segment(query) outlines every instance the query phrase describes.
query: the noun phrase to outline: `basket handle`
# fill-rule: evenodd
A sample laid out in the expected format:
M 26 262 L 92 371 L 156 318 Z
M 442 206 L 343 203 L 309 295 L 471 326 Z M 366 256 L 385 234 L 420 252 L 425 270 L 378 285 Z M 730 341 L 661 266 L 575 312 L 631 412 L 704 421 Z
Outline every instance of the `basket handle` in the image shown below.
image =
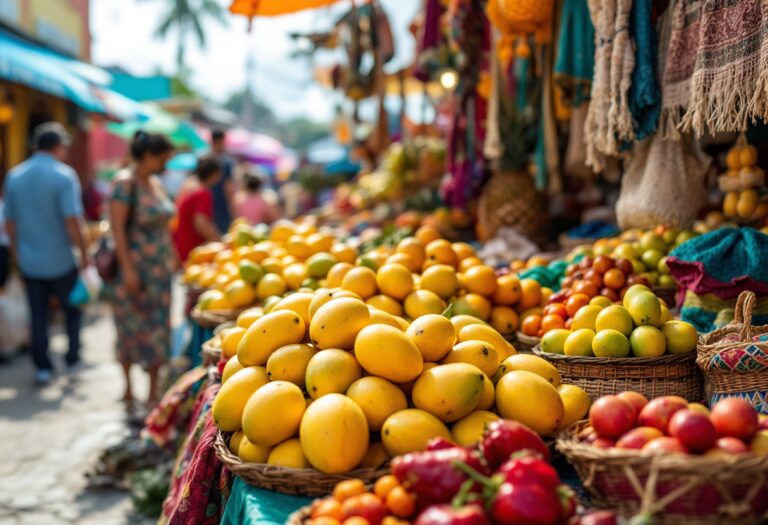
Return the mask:
M 754 305 L 756 297 L 753 291 L 744 291 L 739 294 L 735 308 L 734 323 L 742 324 L 741 325 L 740 337 L 742 341 L 746 341 L 750 339 L 751 334 L 752 316 Z

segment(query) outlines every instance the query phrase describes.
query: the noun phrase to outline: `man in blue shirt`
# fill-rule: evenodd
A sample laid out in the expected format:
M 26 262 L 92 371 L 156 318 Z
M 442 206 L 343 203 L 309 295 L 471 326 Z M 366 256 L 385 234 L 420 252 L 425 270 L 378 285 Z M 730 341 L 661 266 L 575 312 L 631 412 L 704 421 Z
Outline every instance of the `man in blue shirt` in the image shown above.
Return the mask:
M 212 152 L 222 164 L 222 175 L 215 185 L 211 187 L 213 201 L 214 221 L 219 231 L 223 233 L 227 232 L 232 221 L 232 214 L 234 197 L 233 162 L 225 153 L 225 131 L 218 129 L 214 129 L 211 135 L 211 148 Z
M 68 369 L 74 370 L 80 362 L 79 350 L 80 342 L 81 310 L 69 304 L 68 296 L 78 278 L 78 265 L 83 267 L 88 263 L 84 229 L 82 198 L 78 177 L 72 168 L 63 163 L 71 140 L 69 135 L 61 124 L 50 122 L 39 125 L 34 131 L 33 144 L 36 151 L 32 156 L 9 172 L 4 186 L 6 227 L 19 268 L 25 280 L 31 316 L 31 353 L 36 370 L 36 381 L 42 385 L 53 379 L 53 369 L 48 350 L 48 322 L 50 297 L 54 294 L 65 313 L 69 347 L 65 360 Z M 73 247 L 78 249 L 80 257 L 76 259 Z

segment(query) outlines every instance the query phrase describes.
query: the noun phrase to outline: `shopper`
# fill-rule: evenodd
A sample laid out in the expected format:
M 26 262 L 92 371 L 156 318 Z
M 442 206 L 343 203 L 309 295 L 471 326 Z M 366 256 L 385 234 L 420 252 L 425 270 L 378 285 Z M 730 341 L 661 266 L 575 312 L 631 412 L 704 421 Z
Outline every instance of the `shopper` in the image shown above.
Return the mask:
M 129 411 L 134 409 L 134 398 L 130 378 L 130 371 L 133 364 L 141 365 L 149 374 L 149 390 L 146 407 L 154 406 L 159 399 L 159 373 L 167 358 L 170 342 L 170 307 L 172 270 L 175 257 L 168 225 L 174 213 L 173 203 L 168 197 L 157 174 L 162 173 L 173 148 L 166 136 L 139 131 L 129 147 L 134 164 L 117 175 L 113 186 L 110 209 L 111 224 L 119 266 L 115 292 L 114 315 L 117 332 L 117 355 L 125 375 L 125 393 L 123 398 Z
M 213 199 L 214 221 L 219 231 L 226 232 L 231 224 L 234 205 L 234 201 L 235 187 L 233 179 L 233 168 L 234 164 L 232 160 L 225 152 L 225 141 L 226 135 L 223 130 L 217 129 L 212 131 L 212 136 L 211 146 L 212 154 L 222 163 L 222 173 L 220 179 L 211 188 Z
M 64 360 L 69 371 L 75 371 L 80 363 L 79 348 L 80 344 L 81 310 L 69 303 L 68 297 L 78 277 L 78 264 L 83 267 L 88 263 L 81 191 L 78 177 L 72 168 L 63 163 L 72 139 L 63 126 L 55 122 L 39 124 L 33 133 L 34 154 L 9 172 L 4 190 L 6 227 L 11 247 L 25 281 L 31 316 L 31 354 L 36 370 L 36 383 L 43 384 L 52 381 L 54 369 L 48 350 L 49 343 L 48 332 L 49 308 L 51 296 L 56 297 L 65 314 L 69 348 Z M 74 256 L 73 247 L 79 252 L 79 260 Z
M 2 190 L 0 187 L 0 293 L 1 293 L 7 281 L 10 274 L 10 266 L 11 262 L 10 257 L 10 240 L 7 232 L 4 209 L 4 200 Z
M 204 243 L 221 239 L 221 234 L 214 221 L 214 208 L 211 188 L 221 179 L 222 165 L 214 156 L 200 158 L 193 176 L 187 179 L 180 191 L 177 200 L 177 221 L 174 238 L 178 256 L 184 262 L 192 249 Z
M 243 173 L 241 188 L 236 191 L 235 198 L 235 216 L 238 218 L 243 218 L 253 225 L 261 223 L 270 224 L 281 217 L 275 201 L 276 197 L 268 198 L 263 191 L 263 181 L 260 175 L 254 171 L 248 170 Z

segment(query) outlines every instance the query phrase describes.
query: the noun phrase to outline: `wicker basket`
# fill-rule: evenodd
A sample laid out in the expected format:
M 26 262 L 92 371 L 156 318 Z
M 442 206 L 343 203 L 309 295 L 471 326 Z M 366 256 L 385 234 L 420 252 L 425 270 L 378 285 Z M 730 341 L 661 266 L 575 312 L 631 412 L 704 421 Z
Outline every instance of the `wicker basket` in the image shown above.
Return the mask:
M 660 456 L 646 455 L 637 450 L 603 449 L 578 441 L 577 434 L 589 424 L 586 420 L 568 427 L 557 439 L 557 447 L 574 467 L 595 504 L 613 509 L 627 517 L 642 513 L 653 514 L 655 525 L 749 525 L 762 523 L 768 516 L 768 457 L 749 454 L 719 457 L 669 454 Z
M 571 356 L 542 352 L 540 347 L 535 347 L 534 353 L 552 363 L 559 372 L 562 382 L 578 386 L 584 390 L 594 399 L 603 395 L 616 394 L 625 391 L 635 391 L 651 398 L 667 395 L 678 395 L 688 400 L 697 402 L 703 400 L 703 382 L 701 374 L 695 363 L 695 353 L 668 355 L 653 358 L 635 357 L 624 358 Z
M 201 351 L 204 366 L 210 366 L 215 365 L 220 361 L 222 353 L 220 337 L 217 336 L 204 342 L 201 346 L 202 350 Z
M 652 290 L 654 294 L 665 302 L 670 310 L 676 308 L 676 299 L 678 291 L 678 287 L 674 286 L 653 286 Z
M 541 337 L 529 336 L 525 334 L 521 331 L 516 331 L 517 342 L 515 346 L 519 352 L 526 353 L 531 353 L 535 347 L 539 345 L 541 341 Z
M 326 474 L 314 469 L 296 469 L 264 464 L 248 463 L 242 462 L 236 455 L 232 454 L 227 445 L 229 435 L 219 431 L 214 444 L 215 453 L 219 459 L 232 473 L 237 475 L 247 483 L 256 487 L 286 494 L 310 496 L 324 496 L 330 494 L 337 483 L 347 479 L 362 479 L 367 485 L 371 485 L 380 477 L 389 473 L 388 467 L 356 469 L 342 474 Z
M 220 325 L 231 321 L 235 321 L 243 309 L 227 310 L 201 310 L 195 306 L 191 313 L 191 318 L 199 325 L 203 328 L 213 329 Z
M 751 402 L 760 413 L 768 414 L 768 341 L 754 341 L 755 337 L 768 333 L 768 326 L 752 326 L 752 314 L 756 297 L 754 293 L 747 291 L 740 294 L 736 304 L 734 321 L 722 328 L 704 335 L 699 341 L 697 363 L 705 378 L 705 391 L 708 401 L 713 404 L 724 397 L 742 397 Z
M 290 515 L 287 521 L 286 520 L 286 525 L 304 525 L 308 521 L 311 516 L 312 506 L 308 505 L 299 509 Z

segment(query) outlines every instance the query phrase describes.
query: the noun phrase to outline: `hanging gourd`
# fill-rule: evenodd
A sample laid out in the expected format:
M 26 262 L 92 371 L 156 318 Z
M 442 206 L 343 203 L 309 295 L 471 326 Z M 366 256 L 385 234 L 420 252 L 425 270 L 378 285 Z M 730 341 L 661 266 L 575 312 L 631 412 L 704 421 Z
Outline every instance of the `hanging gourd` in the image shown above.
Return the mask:
M 554 0 L 489 0 L 486 9 L 488 18 L 501 35 L 498 48 L 499 58 L 506 67 L 512 60 L 513 56 L 519 58 L 530 58 L 531 50 L 527 40 L 528 35 L 533 34 L 537 43 L 546 43 L 551 39 L 554 10 Z
M 248 18 L 248 30 L 250 31 L 254 17 L 265 17 L 278 16 L 298 12 L 303 10 L 329 6 L 338 0 L 232 0 L 229 9 L 232 14 L 244 16 Z

